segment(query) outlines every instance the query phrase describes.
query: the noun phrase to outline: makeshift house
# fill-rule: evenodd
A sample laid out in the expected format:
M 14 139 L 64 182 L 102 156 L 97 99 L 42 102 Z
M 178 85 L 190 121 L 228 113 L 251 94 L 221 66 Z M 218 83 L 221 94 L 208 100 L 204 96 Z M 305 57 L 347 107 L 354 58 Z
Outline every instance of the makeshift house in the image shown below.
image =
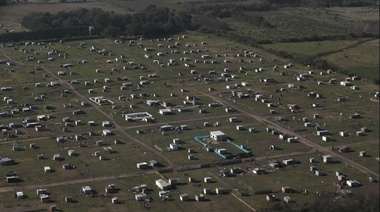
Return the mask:
M 327 135 L 325 135 L 321 137 L 323 141 L 329 142 L 330 140 L 331 142 L 331 136 Z
M 283 162 L 285 165 L 292 165 L 296 163 L 297 162 L 293 159 L 284 159 Z
M 119 204 L 120 202 L 119 198 L 117 197 L 113 197 L 111 200 L 112 204 Z
M 168 182 L 169 184 L 174 186 L 177 185 L 178 182 L 180 182 L 180 178 L 169 178 Z
M 210 177 L 204 177 L 204 182 L 207 183 L 211 183 L 212 182 L 212 178 Z
M 112 135 L 112 132 L 110 130 L 106 129 L 105 128 L 102 132 L 103 137 L 104 136 L 108 136 Z
M 340 85 L 345 86 L 351 86 L 352 85 L 350 81 L 342 81 L 341 80 Z
M 282 166 L 280 162 L 276 161 L 273 161 L 269 163 L 269 166 L 273 168 L 281 168 Z
M 159 114 L 164 115 L 168 115 L 172 114 L 172 111 L 169 109 L 168 109 L 164 108 L 166 109 L 161 109 L 159 110 Z
M 92 193 L 92 188 L 91 187 L 87 185 L 87 186 L 82 187 L 82 193 L 86 194 L 87 195 Z
M 292 188 L 289 186 L 283 186 L 281 190 L 283 193 L 291 193 L 292 192 Z
M 237 130 L 239 131 L 244 130 L 244 126 L 242 125 L 237 125 L 236 127 L 236 131 Z
M 47 193 L 46 189 L 36 189 L 36 193 L 38 196 L 42 194 L 46 194 Z
M 198 201 L 204 201 L 205 199 L 205 195 L 203 194 L 198 194 L 200 195 L 195 195 L 195 200 Z
M 156 184 L 160 189 L 165 191 L 166 190 L 172 189 L 171 188 L 171 184 L 170 184 L 164 180 L 163 179 L 159 179 L 155 181 Z
M 254 168 L 252 171 L 254 174 L 259 175 L 265 174 L 265 170 L 261 168 Z
M 323 171 L 319 170 L 314 170 L 314 174 L 317 176 L 323 176 L 324 175 Z
M 218 194 L 226 194 L 228 191 L 225 189 L 220 187 L 216 187 L 218 188 L 215 188 L 215 193 Z
M 45 166 L 44 168 L 44 172 L 47 173 L 53 172 L 53 171 L 50 166 Z
M 160 131 L 169 131 L 173 130 L 173 126 L 171 125 L 163 125 L 161 126 L 160 127 Z
M 208 188 L 204 188 L 203 191 L 204 194 L 211 194 L 212 193 L 211 189 Z
M 317 133 L 318 136 L 322 136 L 329 135 L 330 134 L 328 130 L 318 130 Z
M 102 124 L 103 127 L 112 127 L 112 123 L 109 121 L 103 121 Z
M 272 202 L 276 200 L 276 199 L 275 195 L 271 194 L 267 194 L 269 195 L 266 195 L 266 200 L 270 202 Z
M 7 182 L 10 183 L 20 182 L 21 180 L 19 176 L 7 176 L 6 179 Z
M 15 151 L 20 151 L 24 150 L 24 148 L 19 146 L 14 145 L 13 147 L 12 145 L 12 150 Z
M 151 160 L 150 162 L 149 160 L 149 165 L 152 167 L 159 167 L 161 164 L 155 160 Z
M 133 191 L 138 192 L 142 192 L 147 189 L 147 185 L 145 184 L 140 184 L 142 185 L 133 186 L 132 189 Z
M 188 160 L 194 160 L 195 158 L 196 157 L 192 154 L 189 154 L 188 156 Z
M 341 131 L 339 132 L 340 136 L 345 137 L 349 136 L 349 133 L 346 131 Z
M 355 135 L 356 133 L 356 136 L 363 136 L 364 134 L 364 132 L 362 131 L 356 131 Z
M 150 198 L 147 194 L 143 193 L 139 193 L 135 194 L 135 200 L 138 201 L 145 201 Z
M 50 202 L 50 196 L 46 194 L 41 194 L 39 197 L 41 202 L 44 203 Z
M 226 139 L 226 135 L 221 131 L 211 131 L 210 133 L 210 137 L 215 140 L 218 141 L 225 141 Z
M 181 194 L 179 196 L 181 201 L 188 201 L 189 199 L 189 195 L 186 193 Z
M 108 193 L 117 193 L 118 189 L 117 190 L 114 184 L 110 184 L 105 187 L 105 192 Z
M 338 175 L 337 178 L 339 181 L 343 181 L 346 180 L 346 176 L 344 175 Z
M 332 156 L 330 155 L 324 155 L 322 156 L 323 160 L 324 163 L 328 163 L 332 162 Z
M 71 196 L 67 196 L 66 198 L 65 196 L 65 202 L 68 203 L 74 202 L 73 198 Z
M 285 203 L 290 204 L 288 203 L 292 203 L 292 199 L 288 196 L 285 196 L 284 199 Z
M 75 156 L 76 154 L 74 150 L 71 149 L 67 151 L 67 154 L 70 156 Z
M 315 172 L 317 169 L 317 167 L 313 165 L 314 166 L 310 166 L 310 170 L 311 172 Z
M 358 181 L 354 180 L 347 180 L 346 183 L 349 187 L 357 187 L 361 185 Z
M 148 167 L 148 163 L 144 162 L 140 162 L 142 163 L 137 163 L 136 165 L 138 169 L 147 169 Z
M 22 199 L 26 197 L 22 191 L 18 191 L 20 192 L 16 192 L 15 197 L 18 199 Z
M 62 168 L 66 170 L 70 169 L 74 169 L 76 167 L 71 164 L 65 163 L 67 164 L 63 164 L 62 167 Z
M 177 150 L 181 147 L 180 146 L 179 144 L 171 143 L 169 146 L 170 149 L 173 150 Z
M 15 164 L 15 161 L 13 159 L 9 158 L 5 157 L 7 158 L 0 158 L 0 166 L 4 166 L 11 165 Z
M 62 159 L 60 156 L 60 154 L 54 154 L 52 159 L 55 160 L 57 160 L 58 161 Z

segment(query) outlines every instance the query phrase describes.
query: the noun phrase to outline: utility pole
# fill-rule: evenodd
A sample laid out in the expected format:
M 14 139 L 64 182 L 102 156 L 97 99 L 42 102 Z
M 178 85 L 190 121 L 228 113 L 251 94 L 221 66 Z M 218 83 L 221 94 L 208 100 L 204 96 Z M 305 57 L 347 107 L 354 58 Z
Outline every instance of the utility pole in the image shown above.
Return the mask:
M 93 33 L 94 27 L 93 26 L 89 26 L 89 36 L 92 36 L 92 31 Z

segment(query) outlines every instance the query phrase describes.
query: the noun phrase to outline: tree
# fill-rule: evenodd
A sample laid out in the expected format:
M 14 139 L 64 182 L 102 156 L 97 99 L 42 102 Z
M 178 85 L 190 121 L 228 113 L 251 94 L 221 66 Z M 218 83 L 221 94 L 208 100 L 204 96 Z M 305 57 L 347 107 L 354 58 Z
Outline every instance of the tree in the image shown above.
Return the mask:
M 0 0 L 0 6 L 7 6 L 7 0 Z

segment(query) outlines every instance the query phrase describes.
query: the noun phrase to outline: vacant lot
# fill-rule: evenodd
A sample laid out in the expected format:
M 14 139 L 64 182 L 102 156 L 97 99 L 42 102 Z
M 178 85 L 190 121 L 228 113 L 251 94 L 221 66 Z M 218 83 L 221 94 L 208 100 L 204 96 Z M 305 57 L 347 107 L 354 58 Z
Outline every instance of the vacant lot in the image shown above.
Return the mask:
M 349 157 L 361 164 L 368 166 L 376 166 L 375 161 L 369 161 L 379 156 L 378 152 L 368 150 L 379 138 L 378 103 L 369 99 L 375 96 L 368 92 L 378 88 L 364 81 L 350 79 L 357 89 L 339 84 L 347 79 L 347 75 L 295 64 L 261 50 L 190 31 L 183 35 L 175 35 L 169 38 L 126 40 L 122 43 L 109 39 L 55 43 L 32 43 L 0 48 L 5 53 L 0 57 L 13 63 L 9 65 L 1 63 L 1 113 L 2 141 L 0 151 L 0 156 L 14 159 L 17 164 L 2 167 L 2 175 L 18 174 L 23 181 L 16 184 L 1 182 L 1 188 L 12 190 L 3 194 L 5 199 L 12 198 L 2 207 L 12 207 L 18 205 L 40 205 L 34 195 L 32 185 L 43 186 L 52 189 L 52 199 L 62 209 L 94 210 L 102 205 L 101 210 L 111 210 L 115 207 L 131 210 L 141 210 L 145 205 L 134 201 L 128 182 L 147 184 L 154 189 L 147 191 L 154 199 L 150 206 L 158 211 L 164 207 L 170 210 L 188 210 L 188 205 L 177 200 L 180 193 L 187 193 L 191 196 L 200 193 L 203 187 L 224 187 L 232 190 L 250 186 L 250 196 L 243 198 L 248 204 L 259 208 L 270 207 L 262 197 L 259 201 L 253 193 L 258 190 L 270 189 L 277 194 L 282 185 L 288 185 L 299 191 L 306 189 L 312 191 L 334 191 L 336 180 L 334 171 L 341 170 L 350 178 L 362 182 L 363 186 L 353 190 L 359 192 L 372 186 L 366 180 L 367 176 L 339 162 L 332 164 L 317 164 L 327 175 L 319 178 L 309 171 L 308 158 L 313 157 L 320 161 L 322 153 L 317 153 L 311 148 L 300 142 L 288 142 L 279 138 L 280 131 L 267 132 L 272 122 L 291 130 L 289 136 L 297 133 L 318 145 L 326 147 L 345 145 L 348 141 L 355 152 L 365 150 L 372 156 L 361 160 Z M 205 135 L 220 129 L 240 147 L 234 146 L 225 142 L 211 142 L 212 146 L 218 149 L 224 148 L 235 156 L 241 153 L 240 144 L 250 150 L 254 156 L 245 163 L 235 164 L 243 169 L 245 174 L 229 178 L 219 177 L 219 171 L 228 167 L 218 167 L 225 162 L 237 162 L 241 160 L 224 160 L 215 153 L 207 152 L 194 140 L 194 136 Z M 154 185 L 151 174 L 166 168 L 173 172 L 165 173 L 168 177 L 180 176 L 182 184 L 172 191 L 170 201 L 161 201 L 157 196 L 158 189 Z M 211 201 L 202 202 L 190 201 L 191 207 L 201 211 L 206 207 L 246 210 L 231 194 L 214 195 L 205 198 Z M 101 197 L 103 187 L 114 178 L 123 178 L 114 181 L 123 189 L 116 195 L 129 203 L 116 206 L 111 205 L 109 196 Z M 9 123 L 20 123 L 27 118 L 36 119 L 38 115 L 49 115 L 47 119 L 39 122 L 49 130 L 39 132 L 34 128 L 12 128 Z M 293 158 L 301 161 L 301 165 L 287 166 L 281 170 L 269 168 L 267 160 Z M 76 193 L 83 183 L 92 184 L 98 193 L 96 198 L 88 198 Z M 206 174 L 217 180 L 208 186 L 201 183 L 187 183 L 185 176 L 195 176 L 198 181 Z M 125 120 L 125 114 L 147 112 L 153 115 L 153 119 L 129 121 Z M 322 142 L 316 131 L 315 125 L 330 131 L 333 142 Z M 135 163 L 152 161 L 159 161 L 164 166 L 138 170 Z M 296 193 L 293 197 L 302 204 L 313 200 L 313 196 Z M 266 177 L 251 174 L 252 168 L 261 167 L 271 171 Z M 29 198 L 24 200 L 14 199 L 12 193 L 24 188 Z M 76 194 L 77 204 L 67 204 L 63 202 L 63 195 Z M 177 137 L 183 141 L 179 150 L 167 148 Z M 88 98 L 104 96 L 113 103 L 100 99 L 96 104 Z M 362 136 L 356 136 L 356 132 L 363 127 L 370 129 Z M 72 170 L 63 170 L 64 163 L 69 163 L 77 167 Z M 163 132 L 159 128 L 164 125 L 172 125 L 174 129 Z M 147 175 L 138 182 L 128 175 Z M 340 130 L 348 131 L 352 136 L 344 137 L 339 136 Z M 55 172 L 45 174 L 43 166 L 50 166 Z M 160 108 L 172 111 L 170 115 L 159 114 Z M 75 150 L 79 156 L 68 157 L 68 150 Z M 219 165 L 210 169 L 199 169 L 206 164 Z M 59 153 L 62 157 L 61 161 L 52 160 L 53 155 Z M 305 117 L 315 126 L 305 128 Z M 102 135 L 104 129 L 112 130 L 113 135 Z M 71 187 L 61 188 L 60 184 L 67 181 Z M 47 159 L 37 159 L 37 154 L 44 154 Z M 290 105 L 298 104 L 298 109 L 291 111 Z M 357 119 L 349 118 L 355 113 L 361 114 Z M 111 126 L 104 126 L 102 121 L 111 121 Z M 15 146 L 20 146 L 23 151 L 12 151 Z M 65 142 L 57 142 L 57 137 L 63 137 Z M 270 145 L 276 145 L 279 150 L 271 150 Z M 193 154 L 194 160 L 188 160 L 188 154 Z M 35 143 L 37 148 L 30 148 L 30 143 Z M 181 129 L 181 125 L 187 125 L 188 129 Z M 115 144 L 114 140 L 120 140 L 122 144 Z M 148 106 L 149 100 L 157 101 Z M 337 83 L 329 83 L 334 77 Z M 338 102 L 338 96 L 346 100 Z M 253 133 L 248 128 L 256 128 Z M 366 143 L 365 139 L 374 143 Z
M 347 71 L 349 73 L 355 73 L 364 77 L 368 79 L 378 78 L 379 74 L 379 39 L 367 42 L 363 43 L 355 47 L 351 48 L 326 56 L 325 59 L 331 63 L 336 65 L 342 69 Z
M 233 28 L 246 35 L 251 36 L 257 40 L 262 41 L 266 41 L 267 40 L 277 42 L 292 39 L 301 39 L 315 37 L 348 35 L 351 33 L 360 34 L 364 32 L 372 34 L 378 34 L 379 30 L 378 21 L 378 11 L 374 8 L 356 8 L 352 10 L 347 8 L 334 8 L 330 9 L 326 8 L 313 8 L 293 7 L 291 8 L 280 8 L 277 10 L 258 12 L 251 13 L 251 15 L 261 16 L 267 24 L 265 25 L 254 26 L 245 22 L 239 22 L 232 19 L 225 19 L 226 22 Z
M 26 15 L 33 12 L 45 12 L 56 13 L 60 11 L 69 11 L 76 10 L 80 8 L 84 8 L 88 9 L 95 8 L 100 8 L 105 11 L 113 11 L 116 13 L 126 13 L 129 11 L 121 7 L 116 7 L 108 2 L 102 1 L 93 1 L 79 2 L 65 3 L 61 3 L 57 1 L 52 1 L 47 4 L 43 2 L 39 1 L 28 1 L 28 3 L 22 3 L 8 6 L 4 7 L 0 7 L 0 18 L 1 18 L 0 22 L 5 24 L 10 23 L 21 23 L 22 18 Z
M 338 51 L 347 47 L 357 42 L 357 41 L 352 40 L 349 40 L 345 41 L 322 41 L 306 42 L 284 43 L 269 44 L 263 45 L 262 46 L 267 49 L 272 49 L 274 50 L 287 52 L 293 54 L 299 55 L 316 56 L 320 54 Z

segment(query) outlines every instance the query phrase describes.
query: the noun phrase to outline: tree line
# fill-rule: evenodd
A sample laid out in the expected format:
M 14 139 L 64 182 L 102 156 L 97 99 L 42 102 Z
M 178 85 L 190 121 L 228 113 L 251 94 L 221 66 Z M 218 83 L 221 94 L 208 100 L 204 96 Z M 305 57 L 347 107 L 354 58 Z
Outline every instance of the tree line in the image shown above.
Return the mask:
M 227 3 L 223 3 L 213 4 L 208 2 L 195 4 L 192 1 L 191 4 L 188 4 L 189 11 L 193 14 L 205 15 L 210 17 L 223 19 L 224 18 L 229 18 L 234 16 L 245 12 L 260 11 L 267 11 L 273 8 L 269 4 L 268 3 L 262 2 L 247 3 L 243 2 L 241 3 L 237 2 L 231 3 L 232 2 Z
M 132 14 L 117 14 L 113 12 L 106 12 L 99 8 L 87 9 L 79 9 L 68 12 L 63 11 L 53 14 L 46 12 L 34 12 L 24 17 L 21 22 L 22 26 L 33 31 L 30 32 L 23 32 L 0 35 L 0 42 L 19 41 L 28 40 L 56 39 L 77 36 L 99 36 L 112 37 L 129 36 L 160 37 L 178 33 L 191 27 L 191 20 L 192 16 L 184 11 L 179 11 L 171 10 L 167 8 L 150 5 L 144 10 L 140 12 Z M 89 29 L 90 25 L 92 29 L 90 33 Z
M 12 42 L 29 41 L 48 40 L 72 39 L 78 38 L 76 39 L 79 39 L 96 37 L 100 37 L 99 33 L 94 33 L 90 36 L 89 33 L 88 27 L 71 27 L 69 28 L 46 29 L 44 29 L 33 31 L 29 31 L 10 33 L 0 34 L 0 42 Z
M 273 6 L 288 7 L 290 6 L 295 7 L 307 6 L 308 7 L 352 7 L 369 6 L 376 5 L 376 1 L 370 0 L 268 0 L 268 3 Z
M 191 16 L 185 12 L 172 10 L 167 8 L 150 5 L 144 10 L 133 15 L 127 14 L 123 15 L 104 11 L 100 8 L 88 9 L 83 8 L 68 12 L 59 12 L 56 14 L 37 12 L 29 14 L 22 19 L 21 24 L 25 27 L 34 31 L 39 30 L 92 26 L 96 31 L 105 36 L 113 37 L 122 36 L 136 36 L 153 37 L 162 36 L 179 32 L 188 28 L 191 22 Z

